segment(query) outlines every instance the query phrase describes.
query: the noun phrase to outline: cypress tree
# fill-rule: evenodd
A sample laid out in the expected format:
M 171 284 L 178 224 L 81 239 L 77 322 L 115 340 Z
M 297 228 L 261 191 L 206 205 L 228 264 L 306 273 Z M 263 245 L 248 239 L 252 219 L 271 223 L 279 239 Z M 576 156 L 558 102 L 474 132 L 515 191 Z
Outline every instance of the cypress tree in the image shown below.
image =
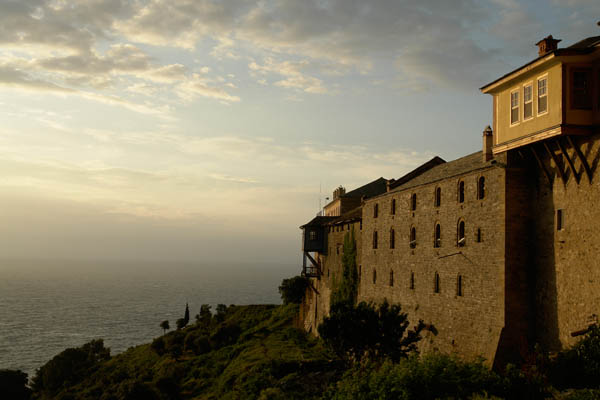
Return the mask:
M 186 301 L 186 305 L 184 317 L 185 325 L 187 325 L 189 323 L 190 317 L 188 304 Z

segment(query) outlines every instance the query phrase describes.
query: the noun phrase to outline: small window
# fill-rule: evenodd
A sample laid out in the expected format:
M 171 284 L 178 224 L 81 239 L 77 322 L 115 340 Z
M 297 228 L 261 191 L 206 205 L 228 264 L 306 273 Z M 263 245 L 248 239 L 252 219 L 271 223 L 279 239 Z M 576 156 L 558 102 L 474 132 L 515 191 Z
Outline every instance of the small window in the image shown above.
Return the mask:
M 394 249 L 395 247 L 395 231 L 392 227 L 392 229 L 390 229 L 390 249 Z
M 562 209 L 558 209 L 556 213 L 556 221 L 557 231 L 560 231 L 564 229 L 564 210 Z
M 518 90 L 516 91 L 515 91 L 510 94 L 511 100 L 511 116 L 510 123 L 513 124 L 519 122 L 519 94 Z
M 396 211 L 396 199 L 392 199 L 391 202 L 391 215 L 395 215 Z
M 313 230 L 309 231 L 309 239 L 310 241 L 314 241 L 317 240 L 317 232 Z
M 336 247 L 336 254 L 339 255 L 340 253 L 340 246 L 341 248 L 340 244 L 337 244 Z
M 463 288 L 462 275 L 459 274 L 457 277 L 457 282 L 456 295 L 459 296 L 463 296 Z
M 361 282 L 362 274 L 362 265 L 359 265 L 358 268 L 358 281 Z
M 591 85 L 591 69 L 578 69 L 573 71 L 572 76 L 571 95 L 572 93 L 571 104 L 571 108 L 576 109 L 591 109 L 591 94 L 592 90 Z
M 373 241 L 372 245 L 373 249 L 377 249 L 378 247 L 378 235 L 377 231 L 374 231 L 373 234 Z
M 457 235 L 457 244 L 460 248 L 461 247 L 465 246 L 466 242 L 465 237 L 465 222 L 461 220 L 458 224 Z
M 411 197 L 411 211 L 415 211 L 417 207 L 417 196 L 414 192 Z
M 327 269 L 327 277 L 330 277 L 330 271 L 331 270 Z
M 477 230 L 476 237 L 476 241 L 479 243 L 483 242 L 482 241 L 482 233 L 481 228 L 478 228 Z
M 440 207 L 441 205 L 441 188 L 439 187 L 438 186 L 435 190 L 435 195 L 434 206 L 436 207 Z
M 484 199 L 485 195 L 485 179 L 482 175 L 482 177 L 479 177 L 478 181 L 477 190 L 477 198 L 481 200 L 482 199 Z
M 349 224 L 351 223 L 347 224 L 347 230 L 350 231 L 351 229 L 351 224 Z
M 362 230 L 362 219 L 359 224 L 359 230 Z
M 435 225 L 434 236 L 434 247 L 437 248 L 441 247 L 441 227 L 439 223 Z
M 373 217 L 376 218 L 378 217 L 378 205 L 377 202 L 374 206 L 373 213 Z
M 458 201 L 459 203 L 463 203 L 464 201 L 465 195 L 464 197 L 465 190 L 465 186 L 464 181 L 461 180 L 458 185 Z
M 416 289 L 415 288 L 415 281 L 414 272 L 411 272 L 410 277 L 410 281 L 409 288 L 412 290 Z
M 529 119 L 533 117 L 533 86 L 532 84 L 528 84 L 523 88 L 524 112 L 523 118 L 524 120 Z
M 538 114 L 546 113 L 548 104 L 547 95 L 547 78 L 545 77 L 543 78 L 538 79 L 537 84 L 538 82 Z
M 415 248 L 417 243 L 416 238 L 416 229 L 415 227 L 411 227 L 410 234 L 410 243 L 409 241 L 410 248 Z
M 434 293 L 440 293 L 440 277 L 438 273 L 436 271 L 434 278 Z
M 376 270 L 375 268 L 373 269 L 372 278 L 373 284 L 376 284 L 377 276 Z
M 394 286 L 394 274 L 393 270 L 390 270 L 389 286 L 392 287 Z

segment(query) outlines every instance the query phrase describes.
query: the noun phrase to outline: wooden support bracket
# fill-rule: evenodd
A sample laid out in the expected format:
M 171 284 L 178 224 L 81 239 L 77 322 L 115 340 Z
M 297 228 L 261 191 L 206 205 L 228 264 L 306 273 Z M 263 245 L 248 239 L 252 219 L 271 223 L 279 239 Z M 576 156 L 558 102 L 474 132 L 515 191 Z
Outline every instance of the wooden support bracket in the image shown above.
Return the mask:
M 544 173 L 548 180 L 550 187 L 552 187 L 552 177 L 544 165 L 541 159 L 537 153 L 535 149 L 534 145 L 532 145 L 529 147 L 534 157 L 537 161 L 540 168 Z
M 574 139 L 571 138 L 571 136 L 567 136 L 568 143 L 572 146 L 575 151 L 581 162 L 588 177 L 589 182 L 591 183 L 592 181 L 592 173 L 588 163 Z
M 566 186 L 566 177 L 563 171 L 558 159 L 554 153 L 549 147 L 547 142 L 543 142 L 543 145 L 554 162 L 556 166 L 556 169 L 561 179 Z
M 573 162 L 567 151 L 561 142 L 559 136 L 556 141 L 558 145 L 560 151 L 563 155 L 567 161 L 568 166 L 570 167 L 571 171 L 575 178 L 577 183 L 579 183 L 580 179 L 580 175 L 578 174 L 576 170 Z

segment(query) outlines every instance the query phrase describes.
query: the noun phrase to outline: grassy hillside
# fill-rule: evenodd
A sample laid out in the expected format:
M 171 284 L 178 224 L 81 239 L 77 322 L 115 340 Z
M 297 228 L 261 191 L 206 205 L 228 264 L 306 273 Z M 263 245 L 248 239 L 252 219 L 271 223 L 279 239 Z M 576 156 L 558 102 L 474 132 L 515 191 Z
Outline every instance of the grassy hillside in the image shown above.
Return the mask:
M 38 398 L 77 399 L 267 399 L 302 399 L 319 398 L 329 383 L 341 374 L 338 362 L 333 361 L 320 342 L 306 335 L 292 326 L 298 309 L 296 305 L 282 306 L 260 305 L 256 306 L 229 306 L 221 323 L 214 318 L 208 323 L 197 323 L 184 329 L 171 332 L 149 344 L 135 347 L 93 367 L 81 381 L 56 391 L 45 391 L 43 387 L 38 390 Z

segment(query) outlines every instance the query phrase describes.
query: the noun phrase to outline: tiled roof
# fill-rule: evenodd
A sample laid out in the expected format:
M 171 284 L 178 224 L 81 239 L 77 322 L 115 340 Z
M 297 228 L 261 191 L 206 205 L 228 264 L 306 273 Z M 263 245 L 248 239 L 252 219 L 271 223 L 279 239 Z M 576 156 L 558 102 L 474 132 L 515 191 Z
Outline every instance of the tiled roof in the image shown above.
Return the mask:
M 599 44 L 600 44 L 600 36 L 593 36 L 595 37 L 590 37 L 582 40 L 568 47 L 568 48 L 573 49 L 584 49 L 594 47 Z
M 301 228 L 301 229 L 307 226 L 320 226 L 324 225 L 333 220 L 337 218 L 338 217 L 326 216 L 317 216 L 307 223 L 299 227 Z
M 360 220 L 362 217 L 362 206 L 359 206 L 355 208 L 341 215 L 342 216 L 335 217 L 335 220 L 329 221 L 328 220 L 328 224 L 332 225 L 349 222 L 352 221 Z
M 344 194 L 342 197 L 363 197 L 361 196 L 370 197 L 375 196 L 387 191 L 387 179 L 381 177 L 369 183 L 351 191 Z

